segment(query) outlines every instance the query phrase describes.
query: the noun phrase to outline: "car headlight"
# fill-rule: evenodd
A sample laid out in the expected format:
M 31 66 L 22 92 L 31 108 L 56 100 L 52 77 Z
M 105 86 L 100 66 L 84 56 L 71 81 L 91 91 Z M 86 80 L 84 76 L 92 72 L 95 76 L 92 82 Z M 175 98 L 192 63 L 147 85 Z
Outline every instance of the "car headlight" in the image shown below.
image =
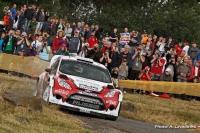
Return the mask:
M 115 91 L 112 91 L 108 92 L 108 93 L 103 96 L 109 98 L 110 98 L 114 97 L 115 93 Z
M 67 89 L 72 90 L 72 89 L 68 83 L 64 80 L 60 79 L 58 79 L 58 81 L 59 85 Z

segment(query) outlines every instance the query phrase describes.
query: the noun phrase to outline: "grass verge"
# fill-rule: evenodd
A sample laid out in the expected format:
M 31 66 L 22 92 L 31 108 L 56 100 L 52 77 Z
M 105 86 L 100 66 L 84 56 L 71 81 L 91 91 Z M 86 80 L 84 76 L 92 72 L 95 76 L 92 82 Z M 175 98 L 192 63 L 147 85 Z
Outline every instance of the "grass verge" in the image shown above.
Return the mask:
M 1 97 L 0 98 L 0 132 L 3 133 L 23 133 L 27 132 L 32 133 L 88 133 L 93 132 L 84 128 L 84 124 L 76 118 L 66 113 L 60 112 L 58 109 L 58 107 L 53 105 L 48 108 L 47 107 L 43 107 L 43 111 L 41 112 L 36 112 L 30 111 L 26 108 L 22 107 L 17 107 L 11 104 L 6 101 Z M 12 76 L 9 76 L 5 74 L 0 74 L 0 95 L 2 95 L 3 91 L 7 89 L 14 89 L 18 90 L 32 94 L 35 88 L 35 81 L 24 78 L 20 78 Z
M 123 111 L 119 114 L 123 117 L 127 118 L 146 122 L 156 124 L 165 125 L 184 126 L 188 125 L 193 125 L 195 126 L 200 125 L 200 102 L 198 101 L 184 101 L 179 99 L 175 99 L 173 98 L 169 100 L 170 99 L 164 99 L 145 95 L 135 94 L 124 94 L 124 101 L 128 101 L 132 103 L 136 106 L 137 112 L 138 113 L 135 113 L 127 111 Z M 200 132 L 200 128 L 196 128 L 198 129 L 188 129 L 192 131 Z

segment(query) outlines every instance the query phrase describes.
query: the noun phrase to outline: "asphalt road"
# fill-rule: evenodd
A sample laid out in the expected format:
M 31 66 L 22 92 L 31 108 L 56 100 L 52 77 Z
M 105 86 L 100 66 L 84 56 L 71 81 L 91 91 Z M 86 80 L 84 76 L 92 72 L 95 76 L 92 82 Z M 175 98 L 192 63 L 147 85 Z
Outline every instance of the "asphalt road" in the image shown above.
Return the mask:
M 139 121 L 127 119 L 120 117 L 115 121 L 112 121 L 97 117 L 86 114 L 74 112 L 68 112 L 73 115 L 85 123 L 85 128 L 92 130 L 96 133 L 194 133 L 194 132 L 183 130 L 185 129 L 161 129 L 155 128 L 155 125 Z

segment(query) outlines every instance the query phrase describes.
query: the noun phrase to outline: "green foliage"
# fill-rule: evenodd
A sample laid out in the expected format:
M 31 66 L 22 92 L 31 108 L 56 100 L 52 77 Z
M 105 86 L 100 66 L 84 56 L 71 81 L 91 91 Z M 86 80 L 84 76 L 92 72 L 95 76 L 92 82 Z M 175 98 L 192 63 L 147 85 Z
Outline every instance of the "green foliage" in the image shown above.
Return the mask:
M 70 23 L 75 22 L 82 21 L 89 24 L 99 24 L 104 32 L 112 32 L 113 28 L 118 28 L 118 32 L 123 32 L 124 27 L 128 27 L 129 31 L 136 30 L 142 33 L 145 29 L 148 33 L 155 34 L 158 36 L 163 36 L 167 38 L 171 36 L 176 44 L 180 41 L 197 42 L 197 44 L 200 44 L 200 6 L 199 1 L 195 0 L 186 1 L 182 0 L 144 0 L 136 0 L 132 1 L 128 0 L 121 1 L 111 0 L 87 0 L 83 1 L 79 0 L 48 0 L 50 1 L 42 0 L 15 0 L 15 4 L 22 5 L 27 3 L 34 4 L 41 7 L 45 7 L 46 11 L 48 9 L 50 12 L 51 17 L 58 18 L 62 18 L 67 19 Z M 5 4 L 14 4 L 10 2 L 4 2 L 0 8 L 2 10 Z

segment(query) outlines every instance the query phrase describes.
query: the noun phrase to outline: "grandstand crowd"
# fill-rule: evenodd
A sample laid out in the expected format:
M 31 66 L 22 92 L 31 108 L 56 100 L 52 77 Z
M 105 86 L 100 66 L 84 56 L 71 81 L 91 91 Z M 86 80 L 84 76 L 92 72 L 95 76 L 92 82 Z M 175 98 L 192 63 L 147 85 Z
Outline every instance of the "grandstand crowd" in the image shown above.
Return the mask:
M 125 27 L 123 33 L 118 33 L 117 28 L 115 28 L 110 33 L 106 33 L 102 38 L 99 28 L 99 25 L 89 25 L 83 22 L 71 23 L 68 21 L 61 19 L 50 18 L 50 12 L 42 8 L 37 7 L 34 5 L 24 5 L 18 8 L 15 3 L 12 8 L 6 7 L 4 9 L 4 20 L 5 32 L 1 32 L 0 45 L 0 52 L 24 56 L 34 56 L 45 61 L 50 61 L 52 55 L 75 55 L 91 59 L 104 65 L 107 67 L 113 78 L 122 79 L 149 81 L 183 82 L 188 82 L 199 83 L 200 71 L 200 51 L 195 42 L 190 44 L 187 42 L 174 44 L 172 36 L 165 38 L 161 36 L 158 36 L 144 32 L 145 33 L 140 33 L 134 30 L 129 31 L 128 27 Z M 33 24 L 36 28 L 33 30 Z M 145 94 L 145 91 L 141 92 Z

